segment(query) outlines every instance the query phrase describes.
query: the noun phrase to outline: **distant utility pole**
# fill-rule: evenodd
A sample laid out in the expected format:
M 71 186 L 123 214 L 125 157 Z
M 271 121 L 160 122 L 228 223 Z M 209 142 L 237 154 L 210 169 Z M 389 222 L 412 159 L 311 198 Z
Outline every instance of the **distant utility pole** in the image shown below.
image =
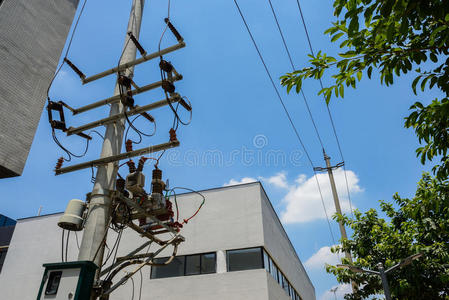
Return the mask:
M 105 245 L 109 221 L 111 216 L 111 197 L 110 192 L 114 190 L 115 186 L 118 169 L 118 163 L 114 162 L 98 166 L 94 187 L 91 194 L 89 211 L 89 215 L 86 221 L 85 227 L 78 258 L 79 261 L 93 261 L 100 268 L 102 264 Z M 124 124 L 124 120 L 122 119 L 106 126 L 106 131 L 101 154 L 101 158 L 117 155 L 121 153 L 121 147 L 123 142 Z M 127 31 L 132 33 L 137 40 L 139 37 L 144 4 L 144 0 L 133 0 Z M 136 47 L 135 43 L 128 41 L 128 36 L 124 43 L 123 54 L 120 60 L 120 65 L 136 59 Z M 112 104 L 111 103 L 110 116 L 123 114 L 125 108 L 120 101 Z M 123 74 L 131 79 L 133 76 L 134 67 L 130 67 Z M 113 95 L 120 95 L 120 87 L 117 81 Z M 97 280 L 101 272 L 97 272 Z
M 333 174 L 332 170 L 340 167 L 344 165 L 344 162 L 339 163 L 333 167 L 330 162 L 330 157 L 326 153 L 323 148 L 323 153 L 326 164 L 326 168 L 318 167 L 313 168 L 316 171 L 327 171 L 328 173 L 335 206 L 337 214 L 341 215 L 342 213 L 341 208 L 337 191 Z M 341 220 L 338 222 L 341 235 L 341 238 L 347 240 L 347 235 L 345 227 Z M 350 251 L 345 251 L 345 256 L 352 265 L 353 262 L 352 257 Z M 352 282 L 352 289 L 354 293 L 358 288 L 356 283 Z
M 326 162 L 326 166 L 325 168 L 319 167 L 314 168 L 315 171 L 327 171 L 328 173 L 332 191 L 336 212 L 341 215 L 342 213 L 338 195 L 333 174 L 332 170 L 340 167 L 343 166 L 344 162 L 342 162 L 334 166 L 332 166 L 331 167 L 330 158 L 323 149 L 323 153 L 325 162 Z M 339 227 L 341 234 L 342 239 L 348 239 L 345 227 L 342 221 L 339 221 Z M 345 252 L 345 256 L 352 264 L 352 257 L 350 252 Z

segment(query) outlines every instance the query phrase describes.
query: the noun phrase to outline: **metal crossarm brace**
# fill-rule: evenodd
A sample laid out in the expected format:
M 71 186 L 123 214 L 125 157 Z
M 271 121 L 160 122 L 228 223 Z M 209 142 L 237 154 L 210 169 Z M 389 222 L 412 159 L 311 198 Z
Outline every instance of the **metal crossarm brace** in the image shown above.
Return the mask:
M 114 74 L 127 69 L 131 67 L 142 63 L 152 59 L 157 58 L 164 55 L 172 52 L 182 48 L 186 46 L 185 42 L 182 41 L 175 45 L 150 54 L 145 55 L 138 59 L 125 63 L 113 68 L 95 75 L 82 79 L 82 83 L 85 84 L 107 76 L 113 74 Z
M 125 118 L 125 113 L 121 113 L 112 116 L 95 121 L 75 128 L 72 127 L 68 128 L 66 132 L 68 136 L 80 133 L 87 130 L 100 126 L 106 125 L 115 122 L 120 119 Z M 167 105 L 169 100 L 172 104 L 181 100 L 180 94 L 176 94 L 168 99 L 164 99 L 141 107 L 137 106 L 133 109 L 127 112 L 126 115 L 129 117 L 138 114 L 161 107 Z
M 102 294 L 102 296 L 108 295 L 113 292 L 113 291 L 119 287 L 131 277 L 140 270 L 146 265 L 169 245 L 174 244 L 176 248 L 177 246 L 180 242 L 186 241 L 185 240 L 182 236 L 176 236 L 171 240 L 172 241 L 167 243 L 159 249 L 151 256 L 150 256 L 143 262 L 133 271 L 129 273 L 126 275 L 113 286 Z
M 79 108 L 76 108 L 72 110 L 74 116 L 75 115 L 85 112 L 89 110 L 109 104 L 115 103 L 120 101 L 120 95 L 117 95 L 103 100 L 101 100 L 93 103 Z M 133 95 L 136 95 L 162 86 L 162 81 L 159 81 L 152 83 L 135 89 L 131 91 Z M 177 76 L 173 77 L 173 81 L 178 81 L 182 79 L 182 75 L 178 74 Z
M 55 170 L 55 175 L 58 175 L 75 171 L 87 168 L 94 167 L 125 159 L 146 154 L 160 151 L 176 147 L 180 144 L 178 140 L 174 140 L 169 142 L 161 144 L 140 149 L 111 156 L 94 160 L 87 162 L 79 164 L 58 169 Z
M 147 241 L 136 249 L 130 252 L 127 256 L 128 257 L 134 256 L 135 255 L 140 251 L 146 247 L 150 245 L 151 245 L 152 241 Z M 113 263 L 112 265 L 105 269 L 101 271 L 100 276 L 102 276 L 108 273 L 109 271 L 117 266 L 122 263 L 122 261 L 118 261 L 118 259 L 117 257 L 117 262 Z
M 117 198 L 128 206 L 131 207 L 136 210 L 140 213 L 146 215 L 144 216 L 148 217 L 154 222 L 163 227 L 170 232 L 176 235 L 178 232 L 171 227 L 165 224 L 156 218 L 152 215 L 148 213 L 143 209 L 135 202 L 130 199 L 123 196 L 121 196 Z
M 127 226 L 143 236 L 147 237 L 149 239 L 154 242 L 155 242 L 160 245 L 165 245 L 165 242 L 149 233 L 142 229 L 138 226 L 131 222 L 130 221 L 127 225 Z

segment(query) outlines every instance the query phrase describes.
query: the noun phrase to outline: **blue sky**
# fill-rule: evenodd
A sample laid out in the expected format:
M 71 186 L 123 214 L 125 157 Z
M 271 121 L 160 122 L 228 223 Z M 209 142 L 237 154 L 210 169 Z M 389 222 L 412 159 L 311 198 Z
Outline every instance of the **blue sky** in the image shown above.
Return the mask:
M 201 189 L 254 180 L 261 180 L 288 233 L 316 288 L 317 299 L 334 299 L 327 291 L 338 283 L 333 277 L 326 274 L 320 261 L 333 259 L 325 249 L 333 244 L 313 180 L 311 168 L 293 132 L 232 1 L 184 1 L 172 0 L 171 19 L 185 39 L 188 47 L 166 56 L 185 78 L 176 84 L 178 92 L 190 99 L 193 106 L 193 120 L 190 126 L 180 128 L 177 134 L 182 146 L 166 154 L 160 165 L 172 185 Z M 421 97 L 411 94 L 410 77 L 404 76 L 391 87 L 380 86 L 378 79 L 361 81 L 356 90 L 346 90 L 344 100 L 334 98 L 330 105 L 346 161 L 353 205 L 363 211 L 378 206 L 378 199 L 390 199 L 396 191 L 403 196 L 412 196 L 418 179 L 425 168 L 416 160 L 415 151 L 418 143 L 412 130 L 403 128 L 403 119 L 408 113 L 408 107 Z M 52 171 L 58 158 L 63 153 L 52 141 L 46 114 L 43 114 L 22 177 L 0 180 L 3 199 L 0 212 L 12 218 L 32 216 L 43 206 L 42 213 L 61 212 L 71 198 L 83 198 L 92 187 L 90 169 L 55 177 Z M 74 38 L 69 57 L 85 74 L 92 75 L 116 65 L 122 48 L 131 1 L 88 1 Z M 239 3 L 275 81 L 291 69 L 267 1 L 241 0 Z M 52 99 L 64 101 L 75 107 L 112 96 L 115 75 L 83 86 L 76 75 L 65 65 L 55 81 L 50 94 Z M 306 66 L 309 49 L 295 0 L 272 0 L 296 66 Z M 332 1 L 303 1 L 302 6 L 315 51 L 322 50 L 335 55 L 339 50 L 323 33 L 332 20 Z M 315 165 L 324 166 L 321 149 L 302 99 L 294 93 L 288 96 L 279 85 L 280 91 Z M 341 160 L 323 101 L 317 94 L 319 87 L 318 82 L 306 81 L 303 86 L 325 146 L 334 164 Z M 140 41 L 148 52 L 155 51 L 164 26 L 163 20 L 167 12 L 167 1 L 146 1 Z M 165 108 L 151 112 L 159 125 L 155 138 L 145 138 L 143 146 L 167 141 L 172 118 L 169 110 Z M 137 66 L 134 79 L 139 86 L 160 80 L 157 61 Z M 107 116 L 107 107 L 74 117 L 67 116 L 69 125 L 75 126 Z M 77 137 L 61 137 L 60 141 L 78 153 L 83 150 L 84 141 Z M 95 135 L 87 156 L 72 163 L 93 159 L 99 156 L 101 140 Z M 156 90 L 136 97 L 137 104 L 164 98 L 162 92 Z M 336 173 L 337 184 L 344 208 L 348 207 L 342 171 Z M 331 215 L 333 206 L 326 175 L 321 175 L 325 200 Z M 163 40 L 163 48 L 177 41 L 168 33 Z M 143 130 L 151 130 L 143 120 L 136 125 Z M 332 222 L 333 235 L 339 239 L 338 227 Z M 324 85 L 331 81 L 325 77 Z

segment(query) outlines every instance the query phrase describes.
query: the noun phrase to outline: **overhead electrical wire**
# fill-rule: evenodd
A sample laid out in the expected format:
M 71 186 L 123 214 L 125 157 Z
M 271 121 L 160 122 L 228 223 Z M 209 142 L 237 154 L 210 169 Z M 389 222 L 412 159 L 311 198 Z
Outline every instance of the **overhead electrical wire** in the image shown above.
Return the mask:
M 46 94 L 48 103 L 50 103 L 50 95 L 49 97 L 50 90 L 54 81 L 58 75 L 66 60 L 68 56 L 72 43 L 73 39 L 81 17 L 84 11 L 85 6 L 88 0 L 85 0 L 81 8 L 80 12 L 76 21 L 69 40 L 62 62 L 57 69 L 50 82 L 48 86 Z M 79 158 L 84 156 L 87 152 L 89 145 L 89 141 L 87 138 L 86 144 L 86 148 L 83 154 L 80 155 L 76 155 L 70 151 L 60 143 L 56 135 L 54 128 L 52 128 L 52 137 L 55 143 L 68 155 L 67 159 L 64 158 L 65 161 L 70 161 L 72 156 Z
M 308 152 L 290 115 L 279 92 L 277 88 L 266 64 L 254 38 L 244 16 L 236 0 L 234 2 L 249 35 L 261 61 L 265 69 L 267 75 L 272 85 L 281 104 L 294 132 L 308 159 L 313 169 L 314 165 Z M 318 180 L 314 169 L 315 178 L 317 182 L 319 191 L 320 192 L 321 200 L 328 224 L 331 237 L 335 245 L 335 239 L 331 227 L 329 219 L 324 202 Z
M 336 128 L 331 111 L 328 104 L 326 103 L 326 107 L 333 131 L 336 140 L 339 153 L 344 164 L 343 165 L 347 194 L 350 206 L 351 214 L 354 216 L 351 199 L 349 187 L 345 162 L 342 149 L 336 129 Z M 314 56 L 314 53 L 309 33 L 307 27 L 302 9 L 299 0 L 296 0 L 301 19 L 308 43 L 311 54 Z M 321 78 L 319 80 L 321 88 L 322 90 L 324 88 Z
M 281 28 L 275 11 L 271 0 L 268 0 L 271 10 L 277 26 L 279 32 L 290 63 L 293 71 L 296 69 L 295 67 L 289 50 L 283 33 Z M 306 97 L 302 87 L 300 91 L 307 109 L 308 113 L 313 125 L 316 134 L 320 144 L 323 150 L 325 148 L 318 130 L 316 124 Z

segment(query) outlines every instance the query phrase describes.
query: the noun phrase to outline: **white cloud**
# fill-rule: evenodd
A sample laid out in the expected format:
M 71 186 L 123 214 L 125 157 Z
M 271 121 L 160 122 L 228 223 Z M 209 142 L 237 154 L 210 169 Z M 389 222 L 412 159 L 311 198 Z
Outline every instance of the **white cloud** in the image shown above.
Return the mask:
M 229 186 L 242 184 L 254 182 L 257 182 L 257 179 L 250 177 L 244 177 L 240 180 L 231 179 L 228 183 L 226 183 L 222 186 Z
M 352 293 L 352 288 L 350 284 L 339 284 L 341 285 L 336 285 L 334 286 L 323 294 L 320 298 L 320 300 L 329 300 L 340 299 L 344 299 L 344 295 L 347 294 Z M 336 287 L 335 293 L 335 295 L 333 291 Z
M 289 184 L 288 184 L 285 171 L 282 171 L 268 178 L 260 177 L 261 180 L 265 181 L 270 184 L 274 185 L 276 187 L 284 189 L 289 189 Z
M 330 249 L 332 248 L 330 246 L 326 246 L 321 248 L 315 253 L 305 262 L 305 266 L 310 270 L 324 270 L 325 266 L 325 264 L 335 265 L 341 262 L 342 253 L 332 253 Z
M 326 218 L 323 208 L 319 192 L 316 181 L 318 179 L 326 208 L 327 215 L 330 217 L 335 214 L 335 206 L 333 200 L 332 192 L 327 173 L 316 174 L 317 178 L 312 177 L 308 178 L 304 175 L 299 175 L 295 182 L 283 200 L 286 205 L 285 209 L 281 213 L 281 220 L 285 223 L 303 223 Z M 340 205 L 343 213 L 350 213 L 350 206 L 346 190 L 344 170 L 338 168 L 334 173 L 337 191 L 339 192 Z M 346 172 L 349 188 L 351 195 L 364 191 L 358 184 L 359 180 L 357 176 L 354 172 L 347 170 Z

